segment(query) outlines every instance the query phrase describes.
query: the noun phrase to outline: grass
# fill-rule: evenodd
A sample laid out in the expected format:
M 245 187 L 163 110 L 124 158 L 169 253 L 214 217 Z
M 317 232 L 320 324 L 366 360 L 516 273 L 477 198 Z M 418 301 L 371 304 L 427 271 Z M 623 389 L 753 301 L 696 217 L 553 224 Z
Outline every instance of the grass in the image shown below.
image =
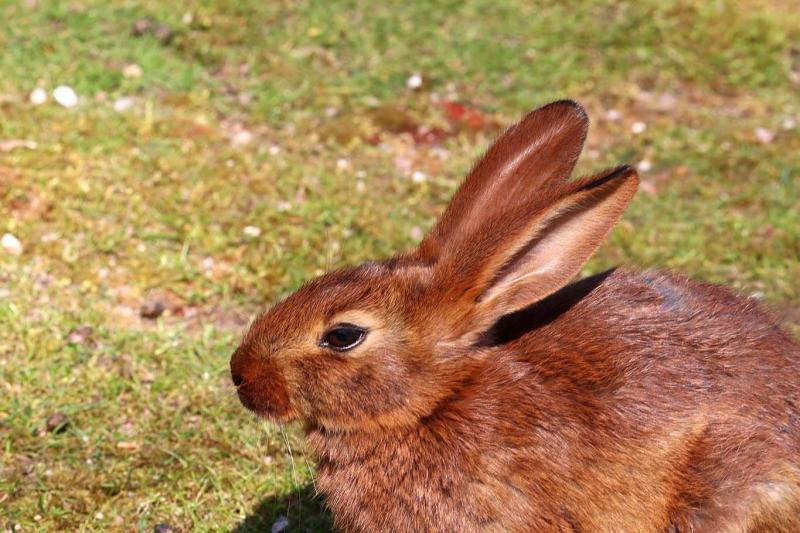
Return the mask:
M 292 530 L 320 530 L 330 525 L 310 482 L 314 458 L 306 457 L 300 432 L 257 423 L 238 404 L 227 373 L 228 358 L 250 316 L 324 269 L 390 254 L 411 245 L 438 215 L 471 163 L 503 125 L 550 99 L 570 97 L 584 101 L 594 122 L 580 168 L 587 172 L 622 161 L 640 164 L 644 189 L 586 272 L 621 263 L 642 267 L 657 265 L 761 295 L 797 334 L 800 330 L 800 73 L 800 15 L 781 0 L 586 2 L 571 7 L 527 2 L 282 2 L 212 0 L 180 3 L 84 0 L 71 2 L 0 0 L 0 16 L 8 22 L 0 41 L 0 141 L 25 140 L 36 144 L 0 150 L 0 233 L 13 233 L 25 247 L 20 257 L 0 251 L 0 528 L 28 531 L 155 529 L 260 531 L 287 514 Z M 81 101 L 74 109 L 28 103 L 30 90 L 62 84 L 73 86 Z M 159 319 L 140 318 L 140 306 L 157 301 L 167 310 Z M 135 21 L 152 18 L 151 30 L 136 38 L 130 31 Z M 408 134 L 419 125 L 429 128 L 434 144 Z M 421 73 L 423 87 L 409 90 L 406 79 Z M 119 98 L 131 98 L 127 111 L 114 110 Z M 169 36 L 152 30 L 166 24 Z

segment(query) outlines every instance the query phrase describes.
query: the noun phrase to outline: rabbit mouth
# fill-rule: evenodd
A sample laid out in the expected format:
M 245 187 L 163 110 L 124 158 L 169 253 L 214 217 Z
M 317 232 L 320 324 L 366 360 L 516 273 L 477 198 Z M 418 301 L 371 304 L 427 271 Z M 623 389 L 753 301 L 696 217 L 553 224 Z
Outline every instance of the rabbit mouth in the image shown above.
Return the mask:
M 276 375 L 263 376 L 251 381 L 244 382 L 237 386 L 237 392 L 239 399 L 243 406 L 260 417 L 271 421 L 288 422 L 298 417 L 298 413 L 292 406 L 282 379 Z

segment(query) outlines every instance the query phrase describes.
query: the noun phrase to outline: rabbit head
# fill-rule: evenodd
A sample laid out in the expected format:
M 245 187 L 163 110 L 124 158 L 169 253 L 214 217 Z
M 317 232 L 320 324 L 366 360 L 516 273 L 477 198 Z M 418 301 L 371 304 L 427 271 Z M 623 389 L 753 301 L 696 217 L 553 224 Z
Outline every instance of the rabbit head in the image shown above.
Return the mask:
M 638 179 L 634 170 L 626 165 L 585 179 L 569 181 L 589 127 L 583 107 L 571 101 L 558 101 L 534 111 L 504 133 L 474 167 L 439 220 L 417 248 L 384 261 L 328 273 L 312 281 L 256 319 L 230 361 L 233 379 L 243 404 L 263 417 L 280 420 L 301 419 L 333 430 L 363 429 L 411 424 L 433 412 L 438 404 L 469 379 L 470 368 L 488 354 L 481 346 L 481 337 L 499 318 L 537 302 L 568 284 L 611 231 L 636 191 Z

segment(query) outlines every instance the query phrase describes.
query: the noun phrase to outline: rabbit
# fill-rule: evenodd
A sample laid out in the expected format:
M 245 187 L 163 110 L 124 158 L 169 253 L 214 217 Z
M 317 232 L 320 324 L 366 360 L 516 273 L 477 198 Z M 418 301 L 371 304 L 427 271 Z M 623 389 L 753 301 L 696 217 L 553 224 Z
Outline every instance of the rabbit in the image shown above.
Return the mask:
M 800 531 L 800 348 L 757 302 L 716 286 L 657 271 L 633 272 L 620 268 L 572 281 L 618 221 L 638 188 L 636 170 L 624 165 L 587 178 L 570 180 L 588 130 L 588 116 L 579 104 L 564 99 L 534 110 L 500 136 L 469 174 L 434 227 L 414 249 L 385 260 L 327 273 L 313 280 L 254 320 L 230 362 L 232 378 L 243 406 L 266 419 L 280 422 L 303 421 L 306 439 L 318 460 L 317 483 L 339 531 L 442 531 L 694 532 Z

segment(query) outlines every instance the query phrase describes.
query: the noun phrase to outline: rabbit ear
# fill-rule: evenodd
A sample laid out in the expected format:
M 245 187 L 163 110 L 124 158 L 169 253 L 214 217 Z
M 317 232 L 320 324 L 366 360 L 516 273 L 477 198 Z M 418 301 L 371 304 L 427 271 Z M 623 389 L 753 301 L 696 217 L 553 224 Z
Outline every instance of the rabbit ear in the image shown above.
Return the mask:
M 474 332 L 482 332 L 503 315 L 519 310 L 546 297 L 567 284 L 602 243 L 621 216 L 634 195 L 638 185 L 638 177 L 634 169 L 624 166 L 591 177 L 562 185 L 558 194 L 534 212 L 528 212 L 524 207 L 515 212 L 497 211 L 470 239 L 459 240 L 462 244 L 446 252 L 434 267 L 439 283 L 448 294 L 444 299 L 458 302 L 462 309 L 470 308 L 471 320 L 463 321 L 459 329 L 465 327 Z
M 438 256 L 449 240 L 460 235 L 470 234 L 482 225 L 486 217 L 500 210 L 513 210 L 531 202 L 541 191 L 564 182 L 574 169 L 588 130 L 588 119 L 583 107 L 574 101 L 564 100 L 552 103 L 533 111 L 501 135 L 477 164 L 454 196 L 441 219 L 419 246 L 420 255 L 430 260 Z

